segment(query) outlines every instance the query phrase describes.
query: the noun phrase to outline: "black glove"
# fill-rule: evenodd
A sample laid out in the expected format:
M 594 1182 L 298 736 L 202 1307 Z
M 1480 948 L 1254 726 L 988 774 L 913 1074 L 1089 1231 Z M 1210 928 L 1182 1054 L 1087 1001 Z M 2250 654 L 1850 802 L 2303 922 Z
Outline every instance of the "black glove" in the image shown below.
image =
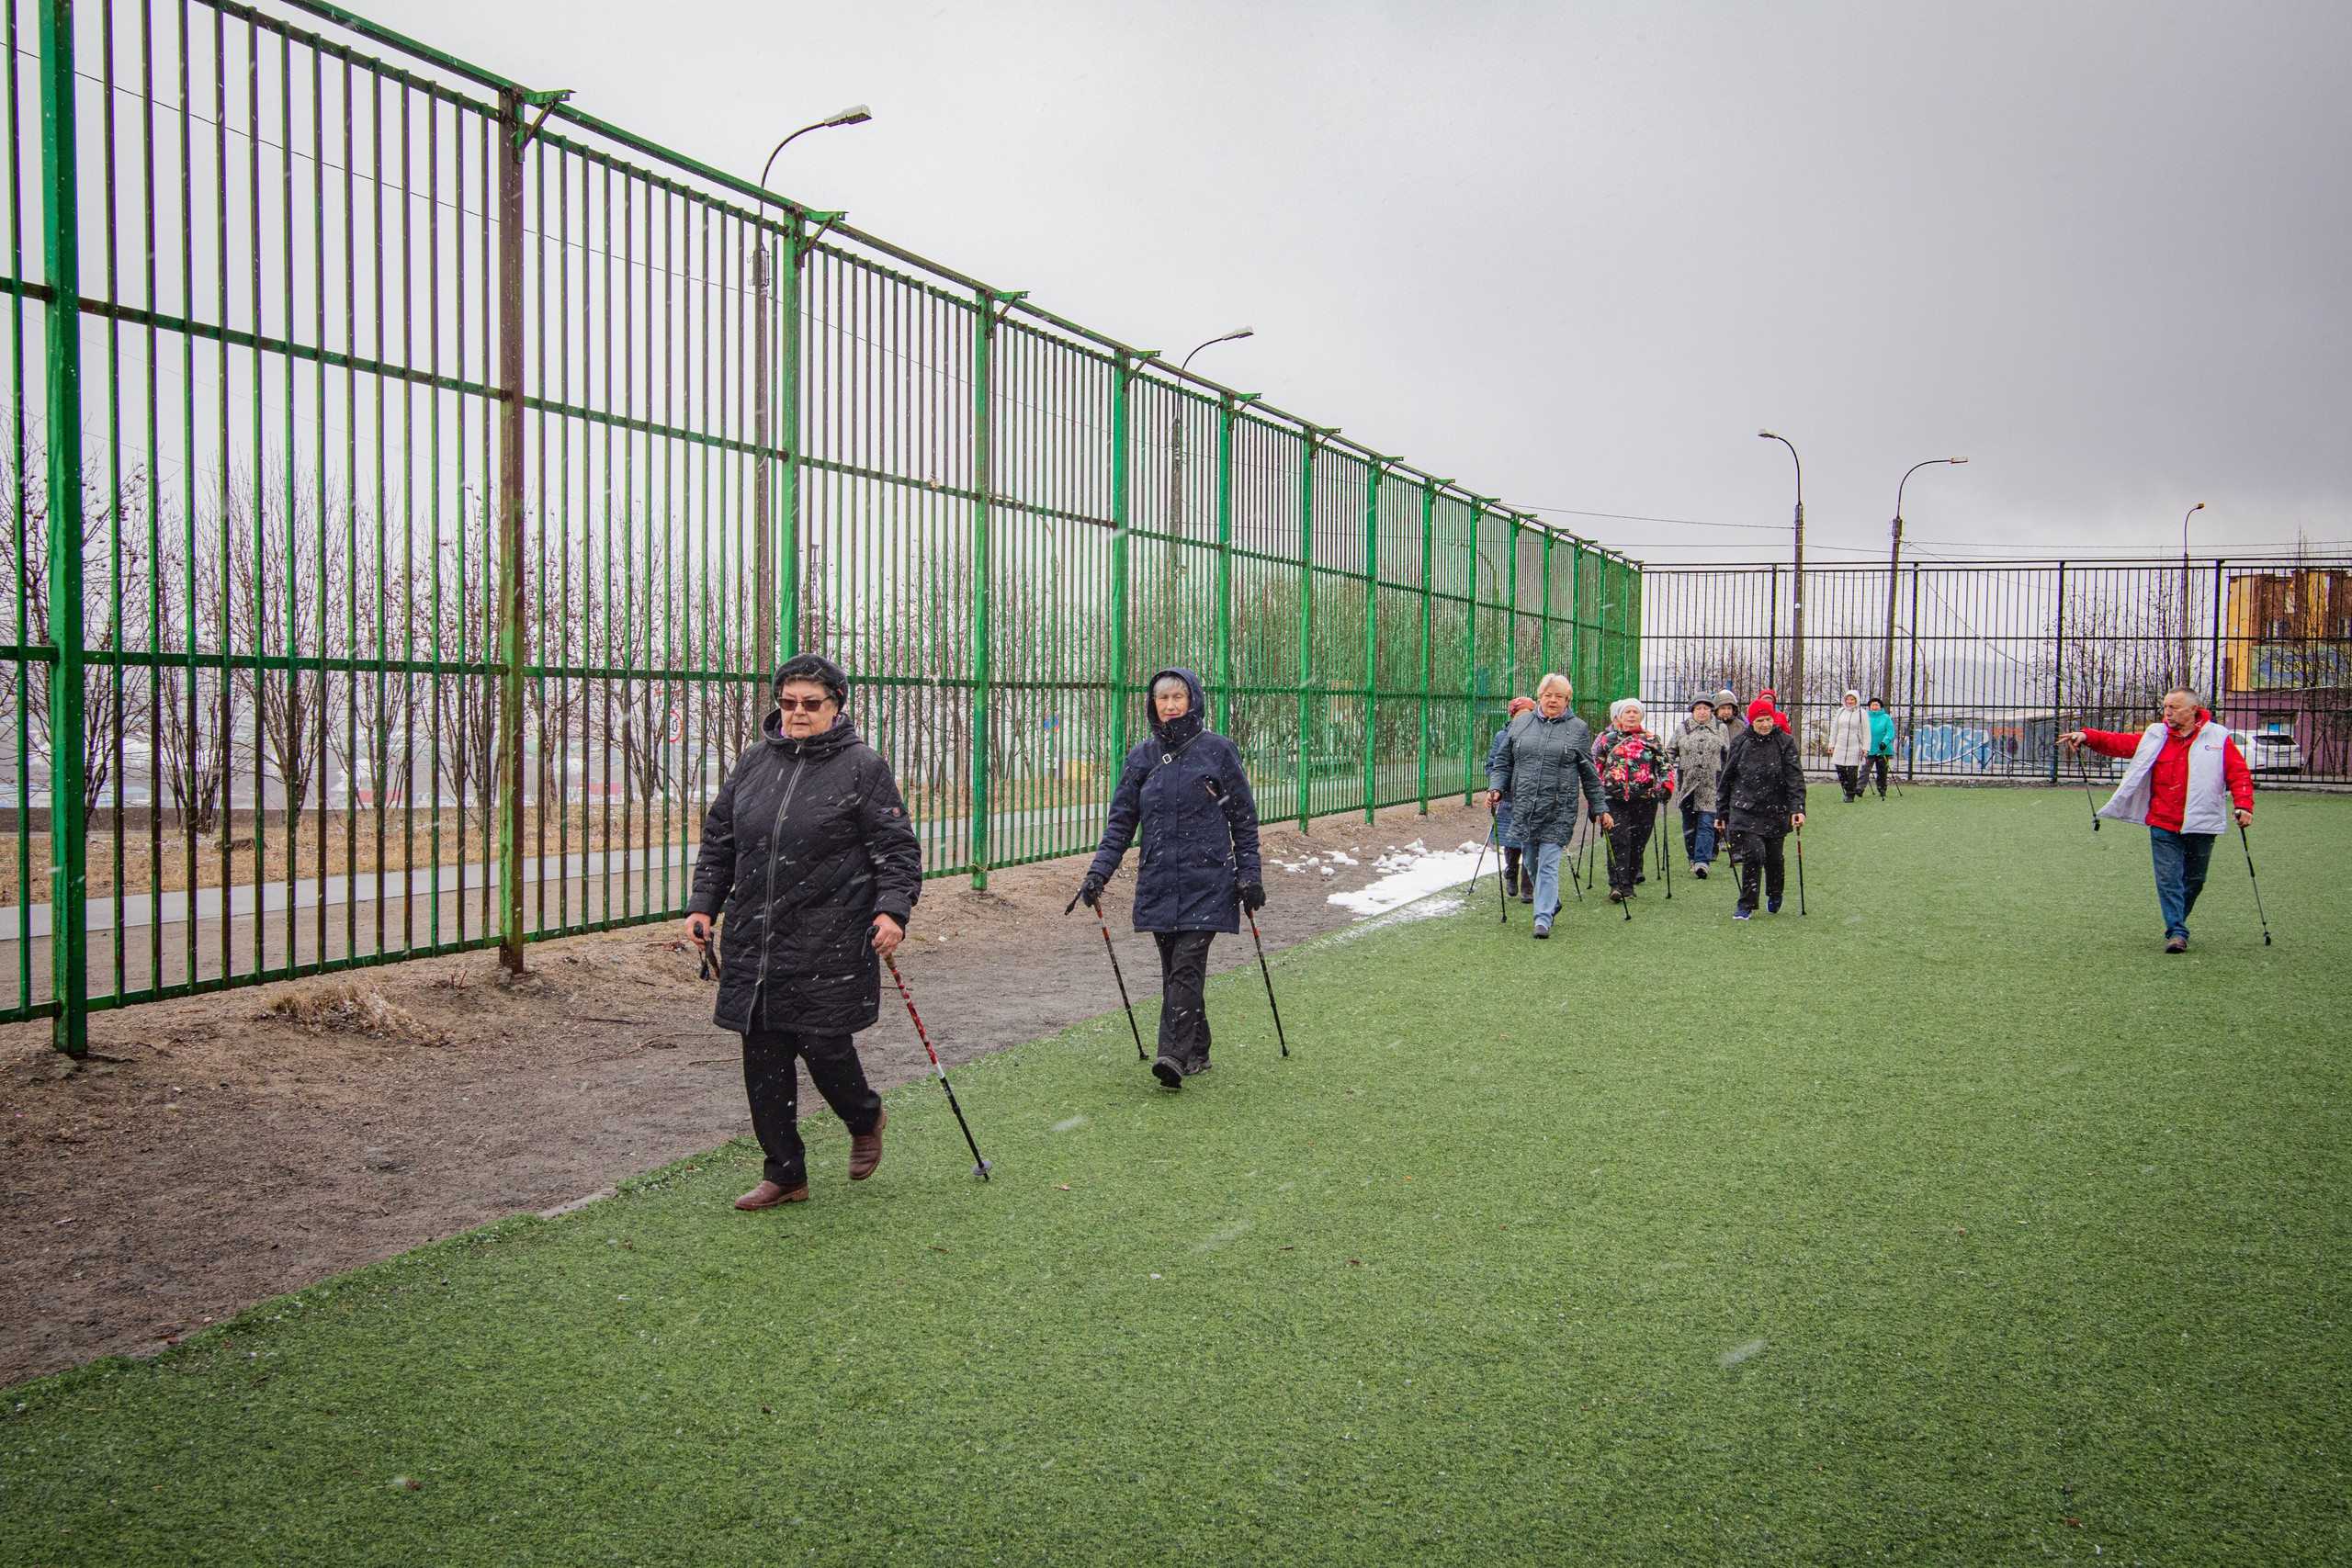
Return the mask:
M 1244 885 L 1240 890 L 1240 900 L 1244 908 L 1253 915 L 1265 906 L 1267 899 L 1262 885 L 1255 881 Z
M 1105 887 L 1105 882 L 1101 876 L 1091 874 L 1085 877 L 1078 895 L 1079 900 L 1091 908 L 1099 907 L 1099 900 Z

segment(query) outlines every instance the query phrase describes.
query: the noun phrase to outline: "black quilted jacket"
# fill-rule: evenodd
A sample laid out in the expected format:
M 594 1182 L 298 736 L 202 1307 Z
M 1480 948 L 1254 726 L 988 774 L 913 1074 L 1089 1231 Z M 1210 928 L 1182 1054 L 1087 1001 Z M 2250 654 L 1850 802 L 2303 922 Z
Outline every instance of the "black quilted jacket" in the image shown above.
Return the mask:
M 763 720 L 763 739 L 741 755 L 707 815 L 687 911 L 719 915 L 721 971 L 714 1020 L 720 1028 L 845 1034 L 871 1026 L 878 1017 L 880 964 L 870 945 L 869 929 L 877 912 L 907 924 L 921 890 L 921 849 L 888 763 L 858 737 L 845 715 L 826 733 L 800 742 L 784 737 L 773 711 Z

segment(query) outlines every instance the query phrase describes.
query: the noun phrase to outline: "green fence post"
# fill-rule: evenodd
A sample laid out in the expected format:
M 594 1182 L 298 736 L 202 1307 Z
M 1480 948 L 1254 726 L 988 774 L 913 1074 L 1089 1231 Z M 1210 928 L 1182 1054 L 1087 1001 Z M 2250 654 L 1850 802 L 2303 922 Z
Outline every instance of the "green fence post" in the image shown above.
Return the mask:
M 1237 399 L 1230 393 L 1221 396 L 1218 406 L 1216 468 L 1216 558 L 1213 679 L 1217 696 L 1216 717 L 1221 720 L 1223 732 L 1230 735 L 1234 730 L 1232 664 L 1232 558 L 1231 540 L 1233 429 Z
M 1422 501 L 1420 580 L 1421 646 L 1419 736 L 1418 771 L 1419 815 L 1429 815 L 1429 778 L 1430 756 L 1430 710 L 1433 693 L 1432 537 L 1436 480 L 1424 479 Z
M 44 225 L 44 275 L 50 292 L 44 313 L 46 358 L 47 569 L 49 637 L 54 655 L 49 671 L 51 953 L 55 1048 L 78 1058 L 87 1050 L 87 964 L 83 588 L 83 523 L 78 247 L 78 167 L 74 107 L 74 9 L 72 0 L 45 0 L 39 12 Z
M 973 357 L 974 414 L 972 471 L 974 499 L 972 544 L 974 662 L 970 713 L 971 748 L 967 809 L 972 887 L 985 891 L 989 862 L 989 766 L 992 585 L 990 520 L 992 495 L 991 446 L 992 344 L 999 299 L 1013 298 L 982 288 L 978 290 Z
M 1128 750 L 1128 714 L 1125 705 L 1128 694 L 1128 589 L 1131 516 L 1130 394 L 1136 362 L 1123 350 L 1114 360 L 1112 411 L 1113 513 L 1111 607 L 1111 642 L 1109 671 L 1112 749 L 1111 781 L 1114 784 Z
M 1474 793 L 1474 759 L 1477 753 L 1476 701 L 1477 633 L 1477 523 L 1484 505 L 1474 496 L 1470 501 L 1465 541 L 1467 604 L 1464 682 L 1464 805 L 1469 805 Z
M 1314 581 L 1313 568 L 1315 461 L 1322 435 L 1335 433 L 1317 430 L 1317 426 L 1305 425 L 1302 436 L 1300 513 L 1300 593 L 1297 745 L 1297 822 L 1302 834 L 1309 830 L 1312 799 L 1310 730 L 1310 691 L 1313 671 Z
M 518 90 L 510 88 L 501 93 L 498 281 L 497 555 L 498 752 L 500 770 L 497 827 L 500 884 L 498 907 L 500 962 L 510 974 L 523 974 L 525 935 L 522 862 L 524 765 L 522 724 L 525 603 L 524 396 L 524 106 Z
M 1363 716 L 1364 724 L 1364 819 L 1368 825 L 1375 819 L 1377 800 L 1377 644 L 1379 492 L 1387 460 L 1374 457 L 1368 465 L 1365 523 L 1365 615 L 1363 650 L 1365 685 Z
M 1515 515 L 1506 515 L 1505 564 L 1508 579 L 1508 592 L 1505 649 L 1505 700 L 1518 694 L 1517 672 L 1517 618 L 1519 604 L 1519 591 L 1517 548 L 1522 522 Z
M 782 305 L 781 364 L 777 373 L 777 430 L 784 445 L 780 474 L 783 489 L 779 505 L 775 593 L 781 615 L 780 647 L 768 649 L 770 657 L 800 652 L 802 582 L 801 570 L 801 471 L 804 439 L 801 396 L 805 259 L 811 242 L 806 240 L 801 214 L 791 214 L 785 244 L 787 265 Z
M 1551 653 L 1551 622 L 1553 617 L 1551 587 L 1554 538 L 1547 529 L 1543 536 L 1543 556 L 1541 569 L 1541 617 L 1539 623 L 1539 661 L 1547 674 L 1554 668 Z

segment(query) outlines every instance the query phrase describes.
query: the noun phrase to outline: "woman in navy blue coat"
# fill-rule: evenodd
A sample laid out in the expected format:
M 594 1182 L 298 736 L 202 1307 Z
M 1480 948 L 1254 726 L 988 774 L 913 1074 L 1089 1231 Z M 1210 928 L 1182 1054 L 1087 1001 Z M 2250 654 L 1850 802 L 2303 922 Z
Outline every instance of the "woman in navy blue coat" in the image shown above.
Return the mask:
M 1149 687 L 1153 737 L 1129 752 L 1116 787 L 1103 836 L 1079 896 L 1092 908 L 1140 830 L 1141 847 L 1133 916 L 1135 930 L 1155 935 L 1163 968 L 1163 1005 L 1154 1073 L 1165 1088 L 1177 1090 L 1184 1077 L 1209 1068 L 1210 1033 L 1204 999 L 1206 961 L 1215 933 L 1239 931 L 1237 903 L 1253 913 L 1264 904 L 1256 809 L 1238 749 L 1228 738 L 1204 728 L 1203 690 L 1192 671 L 1171 668 L 1156 674 Z

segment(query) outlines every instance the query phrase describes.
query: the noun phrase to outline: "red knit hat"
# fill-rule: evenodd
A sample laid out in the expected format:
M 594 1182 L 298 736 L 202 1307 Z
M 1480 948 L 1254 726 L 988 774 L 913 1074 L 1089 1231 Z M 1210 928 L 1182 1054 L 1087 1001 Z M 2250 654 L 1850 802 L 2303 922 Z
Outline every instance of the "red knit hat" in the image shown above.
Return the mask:
M 1769 693 L 1755 699 L 1747 707 L 1747 717 L 1751 723 L 1759 716 L 1770 716 L 1779 718 Z

